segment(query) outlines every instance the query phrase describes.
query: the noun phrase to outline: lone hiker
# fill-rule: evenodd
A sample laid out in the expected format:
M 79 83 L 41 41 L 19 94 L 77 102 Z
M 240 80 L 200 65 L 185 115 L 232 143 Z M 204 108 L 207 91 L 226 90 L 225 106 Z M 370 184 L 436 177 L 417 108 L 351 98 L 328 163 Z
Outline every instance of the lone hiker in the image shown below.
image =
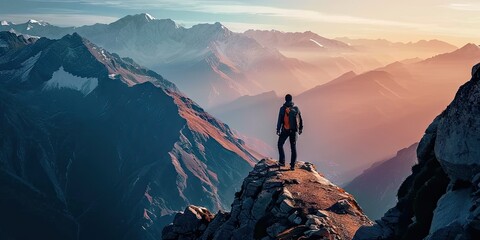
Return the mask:
M 291 151 L 291 155 L 290 170 L 294 170 L 295 163 L 297 156 L 296 146 L 297 134 L 302 134 L 303 128 L 303 122 L 299 108 L 295 106 L 292 100 L 292 95 L 288 94 L 285 97 L 285 102 L 279 111 L 276 131 L 279 138 L 278 140 L 279 160 L 280 167 L 285 166 L 285 155 L 283 146 L 288 137 L 290 141 Z

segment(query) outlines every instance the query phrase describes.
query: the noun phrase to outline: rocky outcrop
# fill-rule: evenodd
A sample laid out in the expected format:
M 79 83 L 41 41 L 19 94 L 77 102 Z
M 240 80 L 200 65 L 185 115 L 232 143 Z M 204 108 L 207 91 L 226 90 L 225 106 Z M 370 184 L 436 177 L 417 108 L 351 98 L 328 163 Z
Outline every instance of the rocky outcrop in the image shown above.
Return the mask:
M 479 70 L 480 65 L 475 65 L 472 70 L 472 79 L 461 87 L 452 102 L 443 113 L 438 116 L 427 129 L 417 149 L 419 163 L 412 168 L 412 173 L 404 182 L 398 192 L 398 202 L 396 206 L 388 211 L 374 226 L 361 227 L 353 238 L 357 240 L 376 239 L 426 239 L 430 240 L 465 239 L 480 239 L 480 74 Z
M 232 239 L 261 239 L 265 240 L 272 239 L 351 239 L 356 230 L 362 225 L 371 225 L 371 221 L 367 218 L 352 196 L 320 175 L 311 163 L 298 162 L 295 171 L 279 168 L 277 161 L 270 159 L 261 160 L 244 180 L 241 190 L 235 194 L 235 198 L 231 207 L 231 212 L 219 212 L 212 218 L 212 214 L 204 208 L 193 206 L 187 207 L 184 212 L 176 215 L 173 223 L 163 229 L 163 240 L 186 239 L 213 239 L 217 240 Z

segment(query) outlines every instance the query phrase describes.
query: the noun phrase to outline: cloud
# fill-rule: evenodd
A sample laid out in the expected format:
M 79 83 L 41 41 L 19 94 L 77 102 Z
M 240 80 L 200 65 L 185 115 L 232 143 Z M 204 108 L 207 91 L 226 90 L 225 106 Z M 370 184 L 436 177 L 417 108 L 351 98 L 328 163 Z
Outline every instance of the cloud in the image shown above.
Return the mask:
M 447 8 L 460 11 L 480 11 L 480 4 L 478 3 L 451 3 L 445 6 L 447 7 Z
M 338 23 L 350 24 L 371 25 L 393 26 L 400 27 L 413 27 L 417 28 L 421 24 L 375 19 L 365 18 L 343 15 L 333 15 L 311 10 L 293 9 L 280 8 L 276 7 L 262 6 L 232 5 L 205 5 L 201 6 L 196 6 L 195 11 L 207 12 L 221 14 L 221 13 L 238 14 L 245 14 L 265 16 L 287 18 L 306 21 L 315 22 Z
M 125 9 L 132 9 L 144 11 L 147 10 L 169 10 L 206 13 L 215 14 L 226 14 L 251 15 L 267 17 L 282 18 L 288 18 L 292 20 L 316 22 L 365 25 L 386 26 L 412 28 L 417 28 L 426 27 L 423 24 L 397 21 L 385 20 L 343 15 L 329 14 L 317 11 L 311 10 L 288 8 L 284 8 L 261 5 L 247 5 L 238 1 L 219 1 L 213 0 L 207 1 L 181 0 L 183 1 L 166 0 L 158 1 L 148 0 L 133 1 L 119 0 L 104 1 L 88 0 L 55 0 L 51 1 L 43 0 L 33 0 L 40 2 L 48 2 L 75 3 L 118 8 Z
M 10 14 L 2 15 L 3 18 L 16 23 L 20 23 L 28 21 L 30 19 L 35 19 L 45 21 L 56 25 L 63 26 L 72 26 L 91 25 L 97 23 L 110 23 L 119 19 L 116 17 L 111 17 L 99 15 L 77 14 L 64 14 L 66 13 L 59 14 L 55 14 Z

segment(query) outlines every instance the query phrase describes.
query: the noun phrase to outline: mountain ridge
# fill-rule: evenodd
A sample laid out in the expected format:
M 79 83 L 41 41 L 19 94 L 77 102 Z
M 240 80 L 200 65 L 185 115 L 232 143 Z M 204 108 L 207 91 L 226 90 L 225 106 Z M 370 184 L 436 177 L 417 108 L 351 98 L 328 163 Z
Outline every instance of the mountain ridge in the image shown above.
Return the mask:
M 354 195 L 359 203 L 362 207 L 367 215 L 372 219 L 380 219 L 386 211 L 395 205 L 396 201 L 396 192 L 402 183 L 409 174 L 413 165 L 417 164 L 416 150 L 418 146 L 418 142 L 397 152 L 396 156 L 387 160 L 376 163 L 362 173 L 346 185 L 345 184 L 344 189 Z
M 76 34 L 66 36 L 57 40 L 42 38 L 25 42 L 13 33 L 1 32 L 0 37 L 11 42 L 0 55 L 0 105 L 4 111 L 0 121 L 0 130 L 8 135 L 0 139 L 0 190 L 12 198 L 0 200 L 0 208 L 4 214 L 0 218 L 0 239 L 39 237 L 49 239 L 88 239 L 101 237 L 107 239 L 159 239 L 163 225 L 170 220 L 172 214 L 190 204 L 201 204 L 213 209 L 226 209 L 240 180 L 260 156 L 249 148 L 223 123 L 214 118 L 177 89 L 175 85 L 156 73 L 129 60 L 110 53 Z

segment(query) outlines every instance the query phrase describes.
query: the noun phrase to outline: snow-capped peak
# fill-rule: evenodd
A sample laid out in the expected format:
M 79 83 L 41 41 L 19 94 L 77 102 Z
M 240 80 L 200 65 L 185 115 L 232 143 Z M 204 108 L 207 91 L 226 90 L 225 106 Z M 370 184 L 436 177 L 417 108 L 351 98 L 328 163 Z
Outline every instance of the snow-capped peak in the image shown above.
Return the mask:
M 33 20 L 35 19 L 31 19 L 27 21 L 27 24 L 33 24 L 37 25 L 44 26 L 48 25 L 48 23 L 43 21 Z
M 151 15 L 147 13 L 144 14 L 146 19 L 149 21 L 155 20 L 156 18 Z

